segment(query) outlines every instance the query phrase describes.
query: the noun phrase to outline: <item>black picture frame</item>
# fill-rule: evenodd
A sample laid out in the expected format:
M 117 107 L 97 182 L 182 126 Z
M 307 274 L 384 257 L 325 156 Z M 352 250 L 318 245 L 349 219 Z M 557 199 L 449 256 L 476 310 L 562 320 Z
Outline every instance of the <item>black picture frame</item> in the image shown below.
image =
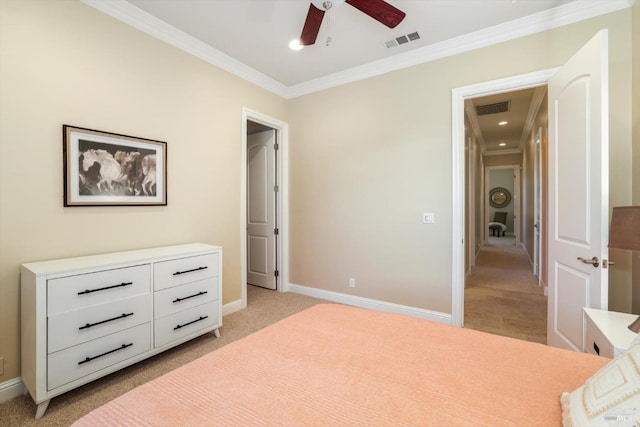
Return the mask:
M 64 207 L 85 206 L 167 206 L 167 146 L 166 142 L 73 126 L 64 124 L 63 129 L 63 151 Z

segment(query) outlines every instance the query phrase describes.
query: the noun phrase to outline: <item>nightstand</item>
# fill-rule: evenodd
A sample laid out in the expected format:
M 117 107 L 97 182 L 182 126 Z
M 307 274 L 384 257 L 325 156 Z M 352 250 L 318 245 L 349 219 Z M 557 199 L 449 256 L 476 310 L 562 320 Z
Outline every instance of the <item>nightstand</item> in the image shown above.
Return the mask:
M 638 315 L 588 308 L 584 308 L 584 320 L 586 335 L 584 352 L 611 358 L 618 356 L 628 349 L 631 343 L 638 335 L 627 328 L 638 316 Z

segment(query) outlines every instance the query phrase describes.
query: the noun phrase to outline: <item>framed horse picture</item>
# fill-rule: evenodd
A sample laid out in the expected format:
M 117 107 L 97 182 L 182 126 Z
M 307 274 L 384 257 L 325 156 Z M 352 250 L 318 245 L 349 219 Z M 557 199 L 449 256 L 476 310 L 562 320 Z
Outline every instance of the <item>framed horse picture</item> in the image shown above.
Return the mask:
M 165 142 L 100 131 L 67 125 L 63 126 L 64 206 L 119 206 L 146 205 L 167 205 L 167 148 Z

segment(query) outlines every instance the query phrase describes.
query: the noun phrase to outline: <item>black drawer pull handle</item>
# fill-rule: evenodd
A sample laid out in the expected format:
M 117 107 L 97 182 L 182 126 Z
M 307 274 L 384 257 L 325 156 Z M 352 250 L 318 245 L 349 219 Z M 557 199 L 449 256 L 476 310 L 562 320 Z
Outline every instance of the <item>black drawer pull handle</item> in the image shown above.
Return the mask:
M 116 320 L 128 317 L 133 315 L 134 313 L 132 312 L 127 314 L 123 313 L 122 315 L 105 320 L 99 322 L 93 323 L 92 324 L 88 323 L 86 325 L 79 327 L 79 330 L 85 329 L 102 324 Z
M 91 361 L 110 354 L 124 349 L 133 345 L 133 343 L 128 343 L 130 344 L 123 344 L 119 347 L 96 356 L 91 357 L 87 357 L 83 360 L 77 363 L 79 365 L 90 362 Z
M 598 356 L 599 354 L 600 356 L 600 352 L 599 348 L 595 342 L 593 344 L 594 350 Z
M 177 298 L 171 302 L 175 303 L 189 299 L 195 297 L 207 294 L 208 291 L 201 291 L 196 294 L 191 295 L 186 297 L 181 298 Z
M 203 320 L 209 317 L 207 316 L 200 316 L 199 319 L 194 320 L 190 322 L 186 323 L 182 325 L 177 325 L 174 329 L 174 331 L 181 328 L 189 325 Z
M 116 285 L 105 287 L 94 289 L 89 289 L 79 292 L 78 291 L 78 295 L 88 294 L 91 293 L 106 290 L 115 288 L 119 287 L 128 286 L 133 284 L 133 282 L 123 282 L 123 283 Z
M 182 271 L 180 271 L 173 273 L 174 276 L 192 272 L 203 270 L 208 268 L 208 266 L 202 266 L 200 267 L 188 270 Z

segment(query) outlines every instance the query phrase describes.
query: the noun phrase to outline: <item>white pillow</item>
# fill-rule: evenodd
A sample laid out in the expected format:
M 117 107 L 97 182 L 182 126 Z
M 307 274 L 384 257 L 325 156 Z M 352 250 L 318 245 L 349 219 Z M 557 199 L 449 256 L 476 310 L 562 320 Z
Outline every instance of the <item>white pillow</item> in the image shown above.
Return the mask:
M 578 427 L 605 426 L 636 426 L 640 424 L 640 345 L 633 345 L 624 353 L 614 359 L 598 371 L 580 387 L 571 393 L 563 392 L 561 396 L 562 420 L 564 427 L 574 426 Z

